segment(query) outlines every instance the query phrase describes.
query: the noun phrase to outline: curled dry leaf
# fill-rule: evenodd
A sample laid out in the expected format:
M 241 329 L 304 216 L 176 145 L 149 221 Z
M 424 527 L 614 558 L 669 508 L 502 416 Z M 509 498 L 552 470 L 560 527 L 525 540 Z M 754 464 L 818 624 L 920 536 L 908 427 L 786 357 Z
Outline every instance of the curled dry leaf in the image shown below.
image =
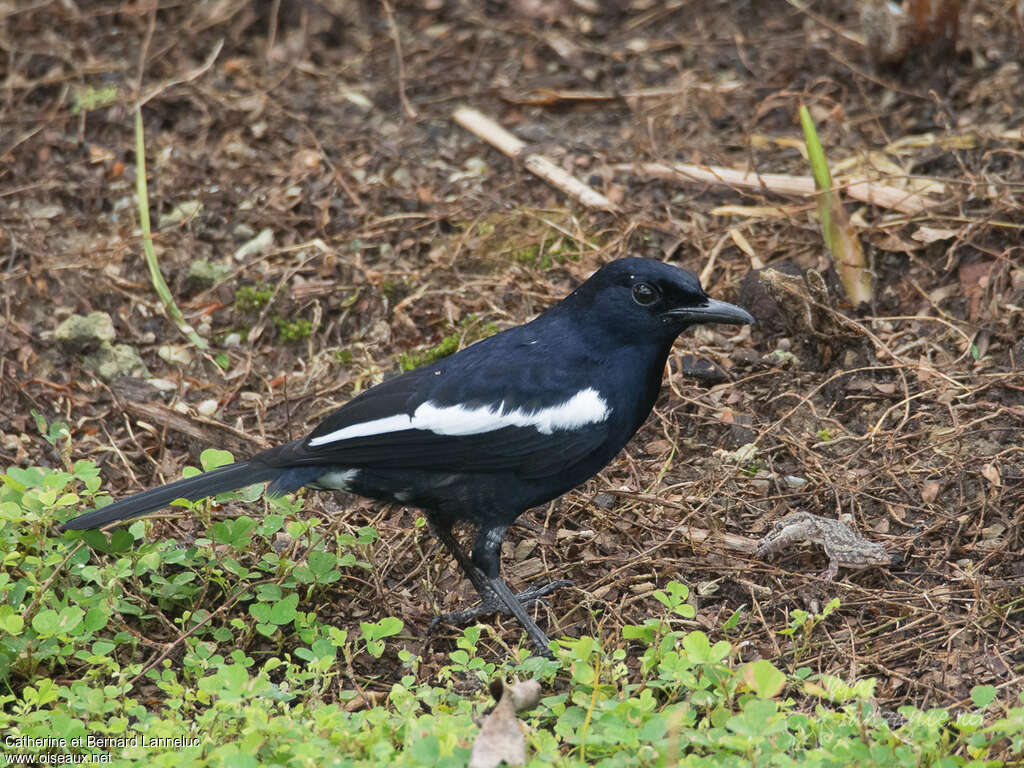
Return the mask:
M 924 484 L 921 489 L 921 495 L 922 501 L 926 504 L 930 504 L 934 502 L 940 490 L 940 483 L 932 481 Z
M 927 245 L 934 242 L 951 239 L 957 236 L 958 233 L 954 230 L 925 226 L 921 226 L 911 235 L 912 239 Z
M 992 463 L 987 463 L 981 468 L 982 475 L 994 486 L 998 487 L 1002 485 L 1001 480 L 1001 474 L 998 468 Z
M 829 239 L 837 272 L 849 299 L 854 306 L 870 303 L 873 297 L 872 277 L 856 229 L 850 221 L 836 194 L 831 197 L 831 217 L 832 233 Z
M 486 718 L 474 743 L 468 766 L 472 768 L 496 768 L 503 763 L 510 766 L 523 765 L 526 761 L 526 744 L 521 725 L 515 712 L 536 706 L 540 698 L 540 684 L 535 680 L 517 682 L 510 686 L 501 678 L 496 678 L 490 684 L 490 692 L 497 702 L 495 707 Z

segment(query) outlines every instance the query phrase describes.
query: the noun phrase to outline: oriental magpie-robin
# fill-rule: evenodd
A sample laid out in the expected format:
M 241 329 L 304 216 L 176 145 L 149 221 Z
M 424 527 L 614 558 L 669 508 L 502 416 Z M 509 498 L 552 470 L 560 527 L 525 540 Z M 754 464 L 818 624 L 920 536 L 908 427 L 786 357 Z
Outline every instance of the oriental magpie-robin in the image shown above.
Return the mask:
M 366 497 L 408 504 L 425 509 L 434 532 L 451 552 L 483 600 L 477 608 L 434 619 L 458 622 L 502 610 L 517 617 L 538 652 L 549 655 L 548 640 L 523 607 L 566 581 L 514 594 L 499 576 L 500 545 L 505 531 L 523 511 L 551 500 L 587 480 L 614 458 L 648 416 L 659 392 L 667 356 L 676 337 L 690 326 L 705 323 L 748 324 L 755 319 L 742 308 L 708 297 L 692 273 L 654 260 L 631 258 L 609 262 L 563 300 L 532 321 L 482 340 L 444 359 L 387 380 L 362 393 L 330 415 L 306 437 L 256 454 L 250 459 L 136 494 L 66 522 L 64 529 L 96 528 L 152 512 L 179 498 L 195 500 L 269 480 L 268 495 L 288 493 L 303 487 L 347 491 Z M 467 556 L 452 535 L 453 525 L 462 520 L 477 526 L 472 552 Z

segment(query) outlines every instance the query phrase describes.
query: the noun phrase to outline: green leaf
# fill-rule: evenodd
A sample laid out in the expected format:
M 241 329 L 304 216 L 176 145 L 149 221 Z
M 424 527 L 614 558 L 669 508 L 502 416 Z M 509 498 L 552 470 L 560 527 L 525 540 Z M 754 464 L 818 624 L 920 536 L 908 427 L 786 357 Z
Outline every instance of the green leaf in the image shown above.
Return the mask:
M 386 617 L 375 623 L 361 622 L 360 627 L 367 646 L 367 651 L 377 659 L 383 654 L 384 644 L 380 639 L 400 633 L 404 625 L 400 620 L 394 617 Z
M 996 696 L 997 692 L 996 687 L 989 685 L 979 685 L 971 688 L 970 695 L 973 703 L 979 709 L 985 709 L 992 703 Z
M 83 626 L 85 630 L 91 633 L 96 631 L 105 627 L 109 619 L 109 614 L 105 607 L 95 607 L 88 610 L 85 615 Z
M 440 758 L 440 743 L 438 737 L 433 734 L 429 734 L 412 743 L 408 749 L 408 754 L 413 760 L 422 765 L 433 766 L 437 763 Z
M 109 553 L 115 553 L 126 552 L 130 550 L 134 543 L 134 537 L 124 528 L 117 528 L 110 533 L 110 540 Z
M 21 615 L 14 614 L 10 614 L 5 616 L 0 617 L 0 626 L 5 634 L 16 636 L 21 634 L 24 628 L 24 620 Z
M 32 620 L 32 627 L 40 636 L 45 637 L 52 635 L 56 632 L 59 620 L 59 616 L 55 610 L 51 609 L 42 609 Z
M 743 670 L 743 680 L 755 693 L 759 698 L 773 698 L 782 690 L 786 682 L 786 676 L 774 667 L 769 661 L 762 659 L 746 665 Z
M 753 741 L 758 741 L 769 735 L 785 728 L 784 722 L 779 719 L 777 704 L 773 701 L 768 699 L 750 699 L 744 704 L 742 713 L 728 718 L 725 726 L 730 730 Z
M 710 661 L 710 643 L 707 636 L 704 632 L 698 630 L 688 633 L 683 639 L 682 644 L 684 649 L 694 662 L 700 663 Z
M 47 422 L 44 416 L 35 409 L 31 409 L 30 412 L 34 420 L 37 431 L 44 436 L 47 434 Z
M 204 471 L 208 471 L 234 463 L 233 455 L 228 451 L 218 449 L 208 448 L 203 451 L 200 456 L 200 462 Z
M 395 617 L 386 617 L 377 622 L 379 629 L 378 637 L 384 637 L 396 635 L 402 631 L 404 626 L 403 622 L 399 619 Z
M 314 550 L 309 553 L 307 560 L 310 570 L 319 577 L 327 575 L 337 562 L 336 556 L 332 553 L 320 550 Z
M 262 520 L 260 527 L 260 532 L 265 536 L 270 536 L 280 531 L 284 524 L 284 516 L 272 513 L 265 516 Z
M 86 612 L 76 606 L 69 606 L 58 612 L 52 609 L 45 609 L 39 612 L 32 620 L 32 628 L 42 637 L 46 637 L 61 633 L 68 633 L 80 624 Z
M 723 624 L 722 627 L 723 631 L 728 631 L 737 627 L 741 617 L 746 608 L 746 604 L 742 604 L 737 608 Z
M 274 603 L 269 614 L 269 621 L 280 626 L 291 622 L 295 619 L 296 613 L 296 608 L 299 598 L 299 594 L 293 593 Z

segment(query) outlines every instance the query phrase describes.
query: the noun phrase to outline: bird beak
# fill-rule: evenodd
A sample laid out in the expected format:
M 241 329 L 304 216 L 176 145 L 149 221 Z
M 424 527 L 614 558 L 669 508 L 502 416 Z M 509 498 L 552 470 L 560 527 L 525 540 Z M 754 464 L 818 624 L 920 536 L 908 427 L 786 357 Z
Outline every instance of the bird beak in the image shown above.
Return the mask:
M 708 297 L 704 305 L 695 307 L 681 307 L 669 310 L 664 315 L 683 320 L 689 324 L 721 323 L 728 324 L 755 324 L 755 319 L 750 313 L 738 306 Z

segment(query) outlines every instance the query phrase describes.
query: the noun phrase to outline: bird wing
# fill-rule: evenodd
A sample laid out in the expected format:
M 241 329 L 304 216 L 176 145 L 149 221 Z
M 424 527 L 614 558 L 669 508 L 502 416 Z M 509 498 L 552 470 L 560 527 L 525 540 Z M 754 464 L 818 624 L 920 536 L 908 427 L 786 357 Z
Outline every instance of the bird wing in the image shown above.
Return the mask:
M 364 467 L 467 473 L 512 471 L 527 479 L 556 474 L 600 448 L 609 437 L 610 406 L 596 389 L 574 383 L 567 367 L 533 364 L 518 356 L 517 365 L 484 359 L 479 366 L 474 359 L 445 361 L 398 376 L 362 393 L 328 417 L 306 438 L 253 456 L 253 464 L 295 467 L 299 466 Z

